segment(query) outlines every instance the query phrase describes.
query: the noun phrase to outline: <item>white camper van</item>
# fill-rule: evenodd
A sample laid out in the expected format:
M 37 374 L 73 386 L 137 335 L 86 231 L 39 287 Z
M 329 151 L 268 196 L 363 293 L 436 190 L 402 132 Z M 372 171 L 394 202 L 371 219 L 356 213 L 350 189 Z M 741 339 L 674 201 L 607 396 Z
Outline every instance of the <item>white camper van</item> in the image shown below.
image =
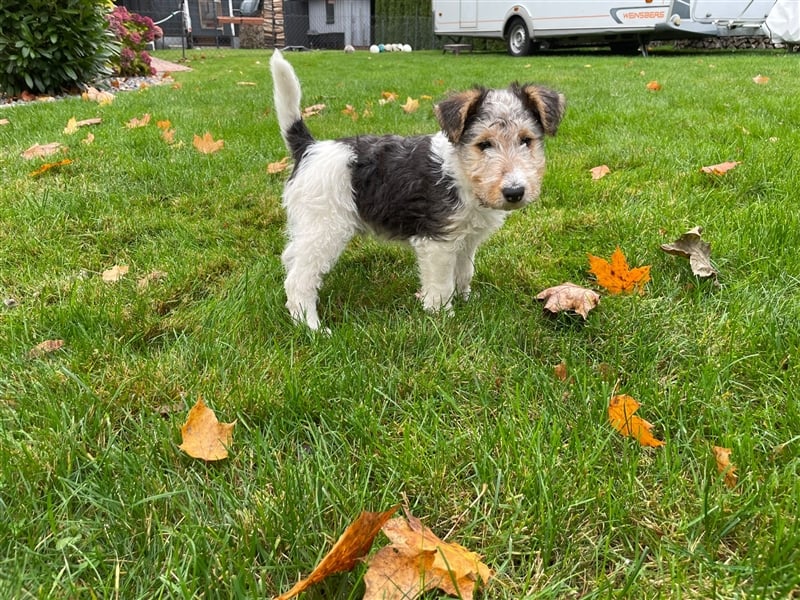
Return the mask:
M 526 55 L 541 47 L 588 45 L 608 45 L 617 50 L 634 50 L 650 41 L 726 35 L 757 35 L 776 0 L 536 0 L 521 2 L 498 0 L 433 0 L 434 34 L 441 36 L 461 37 L 466 36 L 505 39 L 509 54 L 516 56 Z

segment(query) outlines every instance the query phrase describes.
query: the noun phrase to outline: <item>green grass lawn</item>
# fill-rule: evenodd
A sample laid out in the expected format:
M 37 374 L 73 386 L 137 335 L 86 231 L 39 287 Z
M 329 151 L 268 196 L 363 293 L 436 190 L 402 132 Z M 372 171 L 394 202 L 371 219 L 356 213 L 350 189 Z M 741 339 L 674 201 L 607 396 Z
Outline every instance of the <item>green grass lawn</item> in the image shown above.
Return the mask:
M 360 510 L 383 510 L 402 501 L 440 536 L 480 553 L 496 575 L 482 598 L 785 598 L 800 595 L 800 167 L 799 56 L 781 53 L 655 53 L 648 59 L 588 51 L 515 59 L 502 55 L 288 53 L 304 85 L 304 104 L 327 104 L 308 124 L 318 138 L 368 133 L 427 133 L 437 129 L 431 106 L 449 90 L 530 80 L 565 92 L 569 105 L 557 137 L 547 141 L 548 169 L 540 202 L 515 215 L 478 253 L 473 297 L 450 316 L 425 314 L 418 302 L 414 257 L 406 248 L 357 239 L 324 282 L 319 309 L 329 337 L 293 326 L 283 306 L 281 253 L 285 231 L 279 195 L 287 173 L 269 175 L 265 167 L 286 155 L 274 117 L 267 51 L 188 51 L 190 72 L 174 74 L 177 84 L 121 94 L 108 107 L 75 99 L 2 109 L 0 132 L 0 297 L 17 305 L 0 305 L 0 598 L 268 598 L 308 574 Z M 643 295 L 604 298 L 587 319 L 545 316 L 534 295 L 565 280 L 593 288 L 586 254 L 609 257 L 618 245 L 633 266 L 650 265 L 652 278 Z M 180 425 L 199 396 L 225 421 L 237 421 L 230 458 L 210 465 L 180 452 Z M 613 393 L 634 395 L 664 448 L 645 448 L 610 427 L 606 409 Z M 698 224 L 711 244 L 720 284 L 694 278 L 686 260 L 667 255 L 658 248 Z M 304 594 L 307 599 L 361 598 L 363 566 L 333 577 Z M 726 488 L 710 448 L 731 447 L 739 484 Z M 28 162 L 19 155 L 33 144 L 57 141 L 69 147 L 67 154 Z M 218 153 L 202 155 L 192 147 L 193 135 L 207 132 L 226 143 Z M 701 174 L 700 167 L 726 161 L 742 163 L 720 178 Z M 50 338 L 65 341 L 62 350 L 31 358 L 30 349 Z M 70 118 L 102 117 L 102 124 L 63 134 Z M 113 285 L 100 274 L 114 265 L 129 265 L 129 275 Z M 165 119 L 175 130 L 175 144 L 166 144 L 154 123 Z M 33 178 L 37 166 L 64 158 L 74 162 Z M 400 106 L 408 96 L 420 100 L 420 110 L 407 115 Z M 607 164 L 612 174 L 593 182 L 588 169 Z M 149 112 L 149 126 L 128 130 L 126 122 Z M 136 281 L 156 270 L 168 275 L 142 288 Z M 399 103 L 379 104 L 384 90 L 398 93 Z M 562 383 L 553 371 L 563 361 L 570 377 Z M 356 121 L 342 112 L 349 104 L 360 114 Z

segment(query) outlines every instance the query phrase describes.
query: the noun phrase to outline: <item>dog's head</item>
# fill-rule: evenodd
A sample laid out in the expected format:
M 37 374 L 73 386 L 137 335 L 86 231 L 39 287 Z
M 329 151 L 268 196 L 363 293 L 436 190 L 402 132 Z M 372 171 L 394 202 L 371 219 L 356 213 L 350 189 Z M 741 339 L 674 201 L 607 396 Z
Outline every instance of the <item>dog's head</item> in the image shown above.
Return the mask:
M 520 85 L 515 83 L 505 89 L 487 89 L 479 87 L 452 95 L 435 106 L 435 112 L 443 132 L 455 149 L 462 175 L 480 203 L 486 207 L 503 210 L 511 210 L 523 207 L 538 198 L 545 165 L 543 139 L 545 135 L 555 135 L 565 110 L 565 99 L 563 95 L 547 88 L 529 84 Z

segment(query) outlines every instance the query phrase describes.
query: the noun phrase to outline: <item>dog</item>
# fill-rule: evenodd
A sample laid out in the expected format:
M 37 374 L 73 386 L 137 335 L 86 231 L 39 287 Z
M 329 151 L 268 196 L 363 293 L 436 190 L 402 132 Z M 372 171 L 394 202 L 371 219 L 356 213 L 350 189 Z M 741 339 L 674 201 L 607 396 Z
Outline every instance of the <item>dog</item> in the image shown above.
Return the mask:
M 294 70 L 277 48 L 270 60 L 276 114 L 282 136 L 295 164 L 283 191 L 283 205 L 286 210 L 288 241 L 281 258 L 285 271 L 286 306 L 293 320 L 316 330 L 321 326 L 316 304 L 323 276 L 329 272 L 354 235 L 372 233 L 384 239 L 407 242 L 416 253 L 421 283 L 419 296 L 426 311 L 451 310 L 454 297 L 469 298 L 476 250 L 512 213 L 538 199 L 545 168 L 543 137 L 555 135 L 565 110 L 565 96 L 542 86 L 513 83 L 506 89 L 488 89 L 480 86 L 450 95 L 433 107 L 441 132 L 410 137 L 364 135 L 319 141 L 313 137 L 301 115 L 301 86 Z

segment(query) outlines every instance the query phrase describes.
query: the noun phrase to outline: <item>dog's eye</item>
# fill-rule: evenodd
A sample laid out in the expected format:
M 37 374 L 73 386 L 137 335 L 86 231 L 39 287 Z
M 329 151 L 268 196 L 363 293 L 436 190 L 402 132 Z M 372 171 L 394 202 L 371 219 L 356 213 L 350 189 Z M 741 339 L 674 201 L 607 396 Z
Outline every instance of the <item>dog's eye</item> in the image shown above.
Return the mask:
M 482 141 L 476 144 L 476 145 L 479 150 L 484 151 L 485 151 L 493 147 L 493 146 L 492 142 L 488 141 Z
M 525 147 L 530 147 L 533 141 L 534 140 L 530 137 L 524 136 L 526 137 L 522 137 L 520 141 L 522 145 L 527 146 Z

